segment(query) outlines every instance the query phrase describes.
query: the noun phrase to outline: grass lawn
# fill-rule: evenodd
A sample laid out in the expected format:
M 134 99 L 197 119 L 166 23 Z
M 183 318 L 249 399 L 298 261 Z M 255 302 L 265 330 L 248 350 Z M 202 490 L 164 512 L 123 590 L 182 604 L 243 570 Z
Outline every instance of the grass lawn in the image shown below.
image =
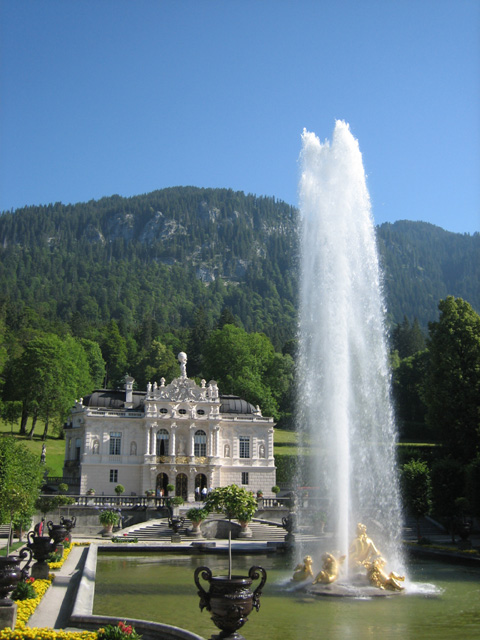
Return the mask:
M 298 433 L 294 431 L 275 429 L 274 434 L 274 456 L 289 455 L 297 455 L 301 454 L 304 455 L 312 453 L 312 448 L 309 446 L 300 446 Z
M 55 437 L 47 436 L 46 444 L 46 464 L 49 476 L 62 476 L 65 448 L 65 441 Z M 31 440 L 25 437 L 19 435 L 19 425 L 15 426 L 12 434 L 18 441 L 23 443 L 28 449 L 40 458 L 44 442 L 41 438 L 43 431 L 43 423 L 37 422 L 36 432 Z M 12 433 L 10 425 L 6 425 L 0 419 L 0 435 L 9 435 Z M 30 419 L 27 424 L 27 433 L 31 425 Z

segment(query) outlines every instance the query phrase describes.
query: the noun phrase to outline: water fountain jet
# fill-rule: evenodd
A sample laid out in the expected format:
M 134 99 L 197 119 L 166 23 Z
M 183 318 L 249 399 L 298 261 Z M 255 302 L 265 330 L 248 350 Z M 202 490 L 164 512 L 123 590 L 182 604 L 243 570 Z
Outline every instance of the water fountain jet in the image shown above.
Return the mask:
M 359 145 L 345 122 L 337 121 L 331 142 L 321 143 L 315 134 L 304 130 L 302 138 L 300 196 L 301 232 L 301 265 L 298 372 L 298 425 L 317 453 L 314 483 L 330 506 L 330 528 L 333 532 L 332 546 L 347 555 L 358 522 L 366 522 L 375 533 L 375 541 L 385 558 L 398 569 L 403 564 L 401 556 L 401 535 L 402 523 L 395 455 L 396 434 L 390 396 L 390 379 L 385 331 L 385 311 L 381 287 L 381 277 L 369 196 Z

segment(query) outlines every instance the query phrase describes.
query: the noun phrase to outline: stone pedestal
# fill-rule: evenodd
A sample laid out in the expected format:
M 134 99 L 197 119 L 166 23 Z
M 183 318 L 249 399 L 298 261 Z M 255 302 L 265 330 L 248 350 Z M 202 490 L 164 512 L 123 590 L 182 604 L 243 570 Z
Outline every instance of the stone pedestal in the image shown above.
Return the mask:
M 238 538 L 251 538 L 252 536 L 252 532 L 248 525 L 249 524 L 245 524 L 241 526 L 241 529 L 238 535 Z
M 36 562 L 31 569 L 31 576 L 37 579 L 48 579 L 49 574 L 50 570 L 49 566 L 47 562 Z
M 17 617 L 17 604 L 12 601 L 7 600 L 5 601 L 0 600 L 0 630 L 8 627 L 13 629 L 16 623 Z
M 181 535 L 179 534 L 172 534 L 171 538 L 171 542 L 174 543 L 181 543 Z

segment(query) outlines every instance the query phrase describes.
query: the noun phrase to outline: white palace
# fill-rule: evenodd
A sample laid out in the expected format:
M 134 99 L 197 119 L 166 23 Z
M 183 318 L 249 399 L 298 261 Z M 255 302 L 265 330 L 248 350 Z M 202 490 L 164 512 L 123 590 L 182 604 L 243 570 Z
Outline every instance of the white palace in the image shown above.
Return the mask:
M 76 403 L 65 426 L 66 448 L 63 476 L 80 485 L 80 494 L 92 489 L 99 495 L 113 495 L 115 486 L 124 485 L 126 495 L 144 495 L 148 491 L 166 495 L 168 483 L 175 486 L 175 494 L 192 502 L 203 487 L 213 488 L 234 483 L 256 492 L 261 489 L 266 497 L 272 496 L 271 488 L 276 484 L 276 471 L 273 451 L 274 439 L 274 418 L 263 417 L 259 408 L 236 396 L 220 395 L 216 382 L 202 380 L 200 386 L 186 375 L 186 354 L 179 353 L 181 375 L 168 385 L 162 377 L 160 385 L 148 383 L 146 392 L 133 391 L 133 378 L 127 376 L 124 390 L 97 390 Z

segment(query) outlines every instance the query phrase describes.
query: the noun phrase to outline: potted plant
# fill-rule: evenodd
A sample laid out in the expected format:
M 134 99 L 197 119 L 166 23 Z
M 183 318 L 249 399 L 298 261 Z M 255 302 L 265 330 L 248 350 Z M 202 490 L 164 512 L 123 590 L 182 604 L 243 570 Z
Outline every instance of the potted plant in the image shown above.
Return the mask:
M 104 528 L 104 534 L 112 534 L 113 526 L 118 524 L 119 518 L 119 512 L 109 509 L 105 510 L 100 512 L 99 519 Z
M 168 497 L 168 494 L 174 492 L 175 490 L 175 486 L 172 484 L 167 484 L 166 489 L 166 494 Z
M 231 540 L 231 529 L 229 525 L 229 565 L 228 576 L 213 576 L 211 570 L 206 566 L 197 567 L 194 574 L 194 579 L 200 599 L 200 609 L 206 608 L 212 614 L 211 618 L 216 626 L 222 630 L 220 637 L 226 637 L 233 633 L 232 637 L 240 637 L 236 633 L 244 624 L 253 607 L 258 611 L 260 606 L 260 594 L 267 577 L 266 571 L 261 567 L 252 565 L 247 576 L 232 575 Z M 257 508 L 255 496 L 244 488 L 233 484 L 215 489 L 208 494 L 205 503 L 205 507 L 209 512 L 214 511 L 224 513 L 228 519 L 231 526 L 232 517 L 242 522 L 251 520 Z M 209 591 L 205 592 L 199 581 L 200 577 L 209 583 Z M 260 578 L 260 582 L 254 592 L 249 589 L 253 581 Z
M 201 535 L 200 524 L 208 517 L 209 513 L 208 509 L 203 508 L 199 508 L 193 507 L 186 512 L 186 516 L 192 523 L 192 530 L 190 531 L 191 535 Z
M 224 513 L 228 519 L 230 525 L 232 519 L 236 519 L 242 522 L 249 522 L 253 517 L 257 509 L 257 503 L 252 493 L 244 488 L 234 484 L 228 486 L 215 489 L 208 494 L 204 507 L 210 512 L 214 511 Z M 231 570 L 232 566 L 231 555 L 231 526 L 229 526 L 229 577 L 231 577 Z
M 154 495 L 154 491 L 151 489 L 145 491 L 145 495 L 148 497 L 153 497 Z
M 272 486 L 271 490 L 275 497 L 276 498 L 278 493 L 280 492 L 280 487 L 276 485 L 275 485 L 273 486 Z M 278 503 L 275 500 L 274 504 L 276 507 Z
M 125 488 L 123 485 L 119 484 L 117 485 L 116 485 L 114 490 L 118 497 L 125 492 Z
M 92 488 L 91 488 L 87 490 L 86 494 L 89 495 L 95 495 L 95 490 Z

